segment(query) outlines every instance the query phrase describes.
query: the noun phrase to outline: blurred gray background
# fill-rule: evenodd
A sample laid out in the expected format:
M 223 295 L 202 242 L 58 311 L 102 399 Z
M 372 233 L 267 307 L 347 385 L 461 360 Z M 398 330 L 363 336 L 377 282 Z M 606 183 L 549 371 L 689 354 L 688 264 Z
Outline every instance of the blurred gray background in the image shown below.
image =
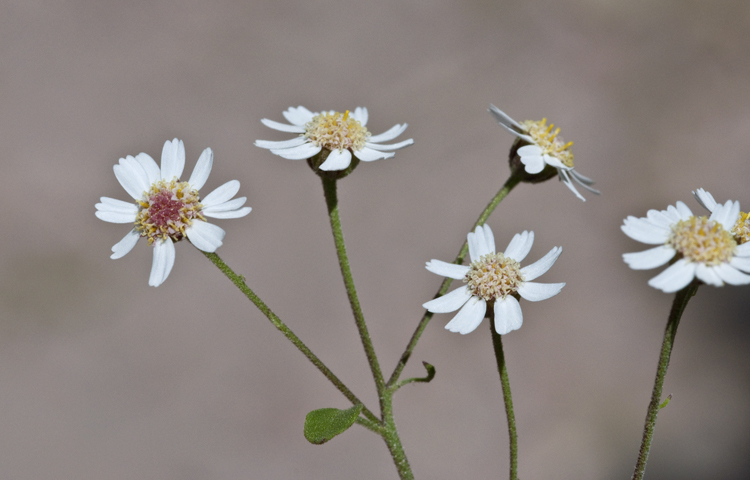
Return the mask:
M 634 464 L 671 297 L 645 284 L 658 271 L 634 272 L 623 263 L 620 254 L 647 248 L 620 233 L 621 219 L 682 200 L 699 213 L 689 191 L 704 186 L 720 200 L 739 199 L 748 208 L 750 129 L 750 3 L 741 0 L 616 2 L 610 0 L 514 1 L 464 0 L 349 2 L 333 0 L 182 1 L 130 2 L 3 0 L 0 18 L 0 140 L 3 166 L 0 301 L 0 479 L 393 479 L 397 475 L 382 440 L 358 425 L 324 446 L 309 445 L 301 434 L 305 413 L 319 407 L 349 407 L 346 401 L 189 242 L 178 243 L 176 267 L 161 288 L 147 287 L 152 251 L 142 242 L 122 260 L 109 260 L 110 248 L 128 229 L 96 220 L 93 207 L 100 196 L 129 199 L 111 171 L 118 158 L 144 151 L 158 159 L 165 140 L 178 137 L 186 141 L 188 174 L 205 146 L 215 149 L 215 166 L 203 193 L 236 178 L 254 211 L 245 219 L 216 221 L 229 232 L 219 254 L 373 410 L 376 396 L 339 275 L 320 182 L 302 162 L 286 161 L 252 145 L 254 140 L 290 138 L 261 125 L 260 118 L 279 120 L 288 106 L 304 105 L 312 110 L 368 108 L 374 134 L 406 121 L 415 144 L 389 160 L 362 165 L 340 184 L 342 219 L 360 297 L 384 371 L 389 374 L 441 279 L 423 269 L 426 259 L 452 259 L 479 212 L 507 177 L 506 154 L 513 140 L 485 112 L 491 101 L 518 120 L 548 118 L 573 142 L 577 170 L 595 179 L 603 195 L 582 203 L 556 181 L 518 187 L 489 219 L 500 248 L 524 228 L 536 231 L 532 262 L 558 244 L 566 251 L 542 281 L 567 281 L 563 294 L 542 303 L 523 303 L 524 327 L 504 338 L 520 436 L 520 477 L 526 479 L 627 479 Z M 747 287 L 702 288 L 684 314 L 664 391 L 675 397 L 661 414 L 646 478 L 743 479 L 750 477 L 750 302 Z M 396 419 L 416 477 L 424 479 L 504 478 L 507 474 L 507 434 L 500 387 L 486 322 L 466 337 L 443 330 L 451 315 L 435 315 L 403 377 L 423 375 L 422 359 L 436 365 L 436 380 L 403 388 L 395 397 Z

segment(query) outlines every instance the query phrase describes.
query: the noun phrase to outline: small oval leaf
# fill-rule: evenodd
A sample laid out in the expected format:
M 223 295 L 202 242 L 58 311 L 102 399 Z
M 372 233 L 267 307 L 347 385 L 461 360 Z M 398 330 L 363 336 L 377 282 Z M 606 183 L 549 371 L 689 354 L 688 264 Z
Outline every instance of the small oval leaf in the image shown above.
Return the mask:
M 334 408 L 325 408 L 312 411 L 307 414 L 304 426 L 304 436 L 310 443 L 318 445 L 325 443 L 337 435 L 341 434 L 353 425 L 362 411 L 363 405 L 358 404 L 346 410 L 342 410 Z

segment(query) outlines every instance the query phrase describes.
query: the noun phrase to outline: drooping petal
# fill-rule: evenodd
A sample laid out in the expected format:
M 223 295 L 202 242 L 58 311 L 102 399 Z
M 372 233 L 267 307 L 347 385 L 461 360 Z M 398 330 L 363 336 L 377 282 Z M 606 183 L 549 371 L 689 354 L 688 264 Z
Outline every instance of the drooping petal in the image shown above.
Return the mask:
M 568 172 L 572 169 L 562 162 L 562 161 L 555 157 L 544 154 L 543 157 L 545 163 L 555 168 L 563 170 Z M 567 178 L 568 182 L 571 178 Z
M 322 148 L 321 146 L 317 146 L 312 143 L 305 143 L 296 147 L 281 149 L 270 149 L 271 153 L 282 157 L 286 159 L 295 160 L 300 160 L 310 158 L 319 153 Z
M 356 157 L 362 161 L 368 162 L 377 160 L 382 159 L 392 158 L 395 154 L 391 153 L 381 152 L 366 146 L 360 150 L 355 151 L 354 154 Z
M 653 287 L 668 293 L 673 293 L 687 286 L 694 278 L 697 264 L 690 262 L 683 258 L 674 263 L 658 275 L 649 280 L 648 284 Z
M 713 196 L 708 192 L 702 188 L 698 188 L 697 190 L 692 192 L 695 198 L 698 202 L 703 207 L 710 212 L 712 212 L 717 208 L 717 203 Z
M 261 119 L 261 122 L 268 127 L 278 131 L 286 132 L 291 133 L 305 133 L 305 128 L 301 126 L 289 125 L 278 122 L 269 119 Z
M 645 219 L 630 216 L 625 219 L 621 229 L 626 235 L 633 239 L 646 244 L 664 244 L 667 240 L 670 233 L 669 229 L 657 226 L 649 222 Z
M 515 235 L 504 252 L 504 255 L 520 263 L 528 254 L 533 245 L 534 239 L 534 231 L 526 231 Z
M 404 148 L 414 143 L 413 139 L 408 139 L 401 142 L 394 144 L 388 145 L 378 144 L 371 141 L 367 142 L 366 146 L 376 150 L 383 151 L 392 151 Z
M 452 312 L 458 309 L 468 301 L 472 296 L 467 286 L 461 286 L 447 294 L 427 302 L 422 305 L 427 310 L 434 313 L 445 313 Z
M 283 141 L 278 141 L 256 140 L 254 143 L 254 145 L 261 148 L 270 149 L 283 149 L 295 147 L 301 145 L 310 141 L 309 139 L 303 136 L 299 136 L 292 139 Z
M 367 122 L 368 122 L 369 116 L 367 108 L 363 107 L 356 107 L 352 115 L 355 120 L 359 121 L 362 126 L 366 126 Z
M 601 192 L 591 186 L 594 182 L 591 179 L 580 174 L 574 169 L 570 169 L 568 172 L 571 178 L 577 183 L 581 186 L 588 191 L 597 195 L 601 195 Z
M 245 207 L 234 210 L 226 211 L 215 211 L 207 212 L 203 211 L 204 216 L 214 218 L 221 219 L 225 219 L 240 218 L 245 216 L 251 212 L 252 208 L 250 207 Z
M 313 118 L 316 115 L 303 106 L 299 106 L 297 107 L 289 107 L 289 109 L 283 112 L 283 116 L 292 124 L 299 127 L 304 127 L 306 123 L 310 122 Z
M 206 148 L 202 153 L 195 166 L 188 183 L 196 190 L 200 190 L 205 184 L 211 172 L 213 163 L 213 153 L 211 148 Z
M 702 281 L 707 284 L 715 286 L 723 286 L 723 282 L 721 278 L 718 274 L 713 267 L 710 267 L 702 263 L 699 263 L 696 265 L 695 276 Z
M 651 249 L 639 252 L 629 253 L 623 254 L 623 260 L 627 263 L 630 268 L 637 270 L 642 270 L 655 268 L 663 265 L 673 258 L 676 253 L 675 249 L 667 245 L 662 245 Z
M 213 253 L 223 244 L 223 239 L 226 233 L 224 230 L 216 225 L 200 220 L 195 220 L 190 226 L 185 229 L 186 235 L 192 244 L 197 248 L 205 252 Z
M 741 272 L 730 264 L 722 263 L 713 267 L 715 272 L 722 280 L 731 285 L 743 285 L 750 284 L 750 275 Z
M 351 152 L 347 149 L 342 150 L 332 150 L 325 161 L 320 165 L 319 169 L 326 171 L 335 171 L 347 169 L 351 163 Z
M 153 256 L 152 267 L 149 280 L 149 285 L 157 287 L 165 281 L 172 269 L 175 259 L 175 249 L 173 241 L 170 239 L 165 240 L 156 240 L 153 247 Z
M 404 132 L 409 125 L 405 123 L 403 124 L 397 124 L 385 132 L 378 135 L 371 136 L 368 141 L 370 143 L 376 143 L 388 141 L 393 140 Z
M 469 266 L 458 265 L 453 263 L 449 263 L 439 260 L 433 259 L 426 263 L 426 269 L 431 272 L 442 276 L 458 280 L 463 279 L 470 268 Z
M 465 335 L 475 330 L 485 317 L 486 311 L 486 301 L 475 297 L 468 300 L 461 309 L 445 327 L 447 330 Z
M 508 296 L 504 299 L 497 299 L 494 306 L 495 322 L 495 329 L 498 334 L 503 335 L 520 328 L 523 322 L 523 317 L 520 305 L 517 299 L 512 296 Z
M 490 107 L 488 110 L 495 119 L 502 125 L 508 127 L 512 126 L 518 128 L 519 130 L 523 130 L 521 126 L 515 121 L 501 110 L 497 107 L 490 103 Z
M 201 200 L 201 204 L 206 208 L 224 203 L 229 200 L 239 191 L 240 183 L 238 180 L 232 180 L 224 184 L 214 190 Z
M 109 257 L 112 259 L 118 259 L 122 257 L 131 251 L 137 243 L 140 235 L 136 229 L 132 229 L 125 237 L 111 248 L 113 254 Z
M 160 169 L 154 159 L 149 155 L 145 153 L 139 153 L 135 158 L 136 160 L 142 167 L 147 174 L 148 178 L 148 183 L 150 185 L 158 181 L 161 177 Z
M 531 144 L 535 143 L 533 138 L 530 136 L 523 133 L 520 133 L 513 128 L 514 127 L 507 126 L 501 123 L 500 122 L 500 126 L 507 131 L 513 135 L 519 138 L 520 138 L 526 142 Z
M 558 175 L 563 184 L 576 195 L 577 198 L 585 202 L 586 200 L 578 191 L 571 181 L 567 172 L 562 169 L 558 169 Z
M 549 284 L 545 283 L 526 282 L 517 289 L 520 296 L 526 300 L 531 301 L 542 301 L 557 295 L 565 285 L 565 283 L 553 283 Z
M 520 271 L 524 278 L 527 282 L 531 281 L 546 273 L 556 261 L 562 252 L 562 247 L 553 247 L 547 254 L 537 261 L 521 269 Z
M 163 148 L 161 160 L 161 178 L 168 181 L 172 180 L 174 178 L 180 178 L 183 172 L 185 163 L 185 152 L 184 143 L 176 138 L 171 141 L 166 141 Z

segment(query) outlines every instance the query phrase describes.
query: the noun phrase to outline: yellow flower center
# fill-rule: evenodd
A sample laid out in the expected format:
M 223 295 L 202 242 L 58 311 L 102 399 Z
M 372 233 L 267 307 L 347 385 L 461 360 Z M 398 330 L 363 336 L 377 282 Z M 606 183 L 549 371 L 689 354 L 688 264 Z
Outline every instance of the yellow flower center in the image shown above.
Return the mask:
M 733 227 L 731 231 L 735 238 L 738 244 L 742 244 L 746 242 L 750 241 L 750 213 L 740 212 L 740 215 L 736 223 Z
M 523 129 L 543 151 L 543 153 L 555 158 L 559 160 L 568 167 L 573 168 L 573 155 L 569 148 L 573 145 L 573 142 L 564 143 L 562 139 L 557 137 L 560 131 L 560 128 L 554 129 L 554 124 L 546 125 L 546 117 L 539 121 L 526 120 L 520 123 Z
M 719 222 L 709 220 L 705 215 L 700 217 L 692 217 L 687 220 L 681 220 L 672 226 L 672 231 L 666 243 L 672 246 L 688 260 L 712 266 L 727 262 L 732 259 L 737 243 L 732 234 L 723 228 Z
M 142 237 L 146 237 L 150 246 L 157 239 L 165 240 L 169 238 L 175 241 L 183 239 L 185 235 L 185 228 L 191 225 L 194 219 L 206 220 L 201 213 L 202 206 L 199 202 L 198 191 L 191 188 L 188 182 L 180 182 L 177 178 L 170 181 L 160 180 L 153 184 L 148 192 L 144 192 L 142 199 L 136 203 L 138 211 L 135 223 L 135 227 Z
M 470 268 L 463 280 L 467 283 L 471 293 L 488 301 L 504 298 L 508 295 L 515 293 L 524 280 L 523 276 L 520 271 L 520 264 L 516 261 L 505 256 L 501 253 L 493 253 L 483 256 L 478 260 L 471 263 Z
M 365 145 L 371 134 L 359 121 L 349 116 L 349 110 L 344 113 L 335 112 L 333 113 L 322 113 L 317 115 L 309 122 L 305 126 L 305 130 L 304 137 L 308 138 L 317 146 L 321 146 L 330 150 L 339 150 L 350 149 L 354 151 L 361 150 Z

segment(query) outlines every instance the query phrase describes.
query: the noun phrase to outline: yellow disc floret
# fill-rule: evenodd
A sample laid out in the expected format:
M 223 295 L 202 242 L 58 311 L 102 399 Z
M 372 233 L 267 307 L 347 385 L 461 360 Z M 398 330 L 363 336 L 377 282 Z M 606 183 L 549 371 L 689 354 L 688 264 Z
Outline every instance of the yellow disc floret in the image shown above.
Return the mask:
M 174 179 L 170 181 L 160 180 L 154 183 L 151 187 L 136 204 L 139 210 L 136 217 L 135 227 L 142 237 L 146 237 L 150 246 L 157 239 L 166 240 L 170 238 L 175 241 L 179 241 L 185 237 L 185 228 L 191 225 L 193 220 L 197 219 L 206 221 L 201 212 L 202 206 L 199 202 L 198 191 L 192 188 L 188 183 Z
M 740 212 L 740 215 L 736 223 L 733 227 L 731 231 L 735 238 L 738 244 L 742 244 L 746 242 L 750 241 L 750 213 Z
M 310 139 L 314 145 L 321 146 L 330 150 L 339 150 L 350 149 L 354 151 L 361 150 L 371 135 L 369 131 L 357 120 L 349 116 L 349 110 L 342 114 L 338 112 L 318 114 L 309 122 L 305 126 L 305 131 L 304 136 Z
M 573 168 L 573 155 L 569 148 L 573 145 L 573 142 L 564 143 L 562 139 L 557 137 L 560 130 L 559 128 L 555 129 L 553 124 L 546 125 L 546 117 L 539 121 L 526 120 L 520 123 L 523 129 L 543 151 L 543 153 L 555 158 L 559 160 L 568 167 Z
M 709 266 L 713 266 L 730 261 L 734 254 L 737 244 L 732 234 L 723 228 L 720 223 L 710 220 L 706 216 L 692 217 L 687 220 L 681 220 L 672 226 L 672 231 L 666 243 L 672 246 L 686 259 Z
M 505 256 L 501 253 L 492 253 L 483 256 L 478 260 L 471 263 L 469 270 L 464 278 L 472 295 L 482 298 L 486 301 L 490 301 L 505 297 L 516 292 L 519 286 L 524 282 L 519 263 L 511 258 Z

